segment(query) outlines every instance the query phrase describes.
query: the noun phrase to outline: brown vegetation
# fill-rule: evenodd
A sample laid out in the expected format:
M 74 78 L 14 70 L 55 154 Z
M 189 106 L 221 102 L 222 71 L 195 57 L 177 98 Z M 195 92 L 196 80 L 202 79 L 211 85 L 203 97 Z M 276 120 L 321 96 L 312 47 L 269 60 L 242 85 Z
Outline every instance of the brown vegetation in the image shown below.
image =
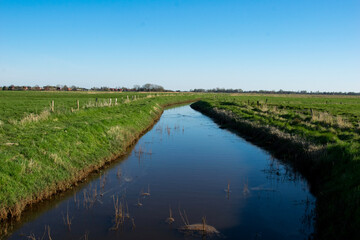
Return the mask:
M 219 231 L 215 228 L 212 226 L 206 224 L 206 216 L 202 217 L 202 223 L 190 224 L 187 216 L 185 211 L 181 212 L 179 208 L 179 213 L 184 224 L 184 226 L 180 227 L 181 232 L 182 231 L 189 232 L 195 234 L 200 234 L 204 236 L 209 235 L 218 235 L 219 233 Z

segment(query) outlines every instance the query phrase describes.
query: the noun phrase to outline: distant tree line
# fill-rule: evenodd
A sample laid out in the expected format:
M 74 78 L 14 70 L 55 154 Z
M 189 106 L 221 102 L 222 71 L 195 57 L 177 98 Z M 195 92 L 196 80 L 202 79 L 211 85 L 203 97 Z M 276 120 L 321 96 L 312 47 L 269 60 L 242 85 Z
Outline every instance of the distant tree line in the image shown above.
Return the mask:
M 17 91 L 90 91 L 110 91 L 121 92 L 125 91 L 148 92 L 175 92 L 171 90 L 165 90 L 162 86 L 155 84 L 147 83 L 142 86 L 138 85 L 134 85 L 133 88 L 119 87 L 112 88 L 104 86 L 102 87 L 94 87 L 90 89 L 78 87 L 74 85 L 69 87 L 66 85 L 55 85 L 57 86 L 48 85 L 41 87 L 37 85 L 33 86 L 17 86 L 13 85 L 7 86 L 0 86 L 0 90 Z M 270 90 L 245 91 L 241 89 L 228 89 L 222 88 L 204 89 L 200 88 L 196 89 L 190 90 L 190 92 L 209 93 L 247 93 L 270 94 L 298 94 L 321 95 L 360 95 L 360 92 L 331 92 L 309 91 L 304 90 L 300 91 L 286 91 L 281 89 L 277 91 L 273 90 L 269 91 Z M 176 92 L 180 92 L 178 89 Z
M 66 85 L 58 85 L 54 86 L 48 85 L 41 87 L 37 85 L 33 86 L 17 86 L 13 85 L 0 87 L 0 90 L 9 91 L 90 91 L 88 90 L 95 91 L 113 91 L 117 92 L 130 91 L 135 91 L 156 92 L 169 92 L 172 90 L 165 90 L 162 86 L 154 84 L 148 83 L 142 86 L 136 85 L 132 88 L 121 87 L 117 87 L 113 88 L 104 86 L 102 87 L 94 87 L 90 89 L 78 87 L 73 85 L 74 86 L 69 87 Z
M 189 91 L 193 92 L 197 92 L 220 93 L 248 93 L 269 94 L 299 94 L 320 95 L 360 95 L 360 92 L 330 92 L 310 91 L 303 90 L 299 91 L 286 91 L 281 89 L 277 91 L 273 90 L 269 91 L 270 90 L 264 90 L 248 91 L 244 91 L 241 89 L 229 89 L 219 88 L 216 88 L 212 89 L 194 89 Z
M 123 87 L 119 88 L 121 87 L 112 88 L 104 86 L 102 87 L 94 87 L 89 90 L 94 91 L 109 91 L 122 92 L 127 90 L 127 89 Z
M 133 90 L 137 91 L 154 92 L 164 92 L 165 90 L 162 86 L 154 84 L 148 83 L 146 84 L 145 84 L 141 87 L 138 85 L 134 85 L 134 86 Z
M 215 88 L 213 89 L 207 89 L 209 90 L 201 89 L 194 89 L 189 91 L 194 92 L 205 92 L 222 93 L 240 93 L 244 91 L 241 89 L 231 89 L 219 88 Z
M 308 91 L 304 90 L 298 91 L 286 91 L 281 89 L 278 91 L 273 91 L 275 90 L 270 91 L 266 90 L 252 91 L 244 91 L 244 93 L 254 93 L 271 94 L 299 94 L 318 95 L 360 95 L 360 92 L 335 92 L 317 91 Z
M 0 90 L 17 91 L 87 91 L 87 89 L 74 86 L 69 87 L 66 85 L 55 85 L 57 86 L 48 85 L 41 87 L 37 85 L 33 86 L 21 86 L 9 85 L 11 86 L 6 86 L 0 87 Z
M 103 87 L 98 88 L 96 87 L 90 89 L 93 91 L 114 91 L 118 90 L 125 91 L 144 92 L 174 92 L 171 90 L 165 90 L 164 87 L 161 86 L 156 84 L 147 83 L 142 86 L 138 85 L 134 85 L 133 88 L 128 88 L 124 87 L 120 88 L 115 88 Z

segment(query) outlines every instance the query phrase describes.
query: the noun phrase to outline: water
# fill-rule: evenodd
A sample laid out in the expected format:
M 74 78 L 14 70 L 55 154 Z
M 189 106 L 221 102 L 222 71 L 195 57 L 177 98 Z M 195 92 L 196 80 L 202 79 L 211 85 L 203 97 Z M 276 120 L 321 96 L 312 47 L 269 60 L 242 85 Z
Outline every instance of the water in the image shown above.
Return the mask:
M 220 128 L 210 119 L 186 106 L 166 110 L 158 123 L 130 150 L 128 155 L 118 160 L 99 173 L 91 175 L 86 182 L 72 190 L 68 191 L 30 209 L 24 215 L 21 222 L 16 224 L 10 239 L 26 239 L 30 236 L 41 238 L 46 230 L 44 239 L 48 239 L 48 230 L 53 239 L 200 239 L 205 236 L 179 231 L 179 227 L 184 225 L 179 214 L 179 209 L 185 210 L 190 224 L 201 223 L 202 217 L 206 215 L 206 223 L 216 228 L 221 234 L 204 237 L 214 239 L 307 239 L 313 231 L 312 218 L 315 200 L 309 191 L 307 183 L 303 178 L 281 163 L 266 152 L 228 131 Z M 129 213 L 130 218 L 125 218 L 124 222 L 116 227 L 114 204 L 114 198 L 121 202 L 125 213 Z M 164 221 L 169 217 L 169 208 L 171 208 L 175 221 L 171 226 Z M 70 226 L 65 224 L 68 215 L 71 222 Z M 147 191 L 151 196 L 142 196 Z M 229 183 L 230 191 L 226 191 Z

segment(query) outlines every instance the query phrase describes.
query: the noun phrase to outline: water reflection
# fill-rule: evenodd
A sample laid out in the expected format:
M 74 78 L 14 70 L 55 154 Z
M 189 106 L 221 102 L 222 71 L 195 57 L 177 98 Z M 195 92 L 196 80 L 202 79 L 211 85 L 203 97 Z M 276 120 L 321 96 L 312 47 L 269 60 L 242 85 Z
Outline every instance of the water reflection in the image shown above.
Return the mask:
M 51 239 L 198 239 L 207 238 L 248 239 L 304 239 L 310 236 L 313 230 L 315 198 L 310 194 L 306 181 L 288 166 L 281 163 L 259 148 L 250 144 L 229 131 L 221 129 L 208 118 L 193 110 L 188 106 L 165 110 L 159 122 L 134 146 L 129 155 L 96 174 L 91 175 L 87 182 L 48 201 L 31 209 L 24 214 L 22 222 L 16 223 L 9 239 Z

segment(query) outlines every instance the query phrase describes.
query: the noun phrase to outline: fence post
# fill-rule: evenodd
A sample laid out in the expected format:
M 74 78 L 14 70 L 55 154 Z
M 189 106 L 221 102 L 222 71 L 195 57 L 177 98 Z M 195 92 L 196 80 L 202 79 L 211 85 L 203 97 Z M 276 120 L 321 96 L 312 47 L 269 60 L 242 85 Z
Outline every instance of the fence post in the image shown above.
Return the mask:
M 77 108 L 79 111 L 79 100 L 77 100 Z
M 54 100 L 52 100 L 51 107 L 51 111 L 54 112 Z

